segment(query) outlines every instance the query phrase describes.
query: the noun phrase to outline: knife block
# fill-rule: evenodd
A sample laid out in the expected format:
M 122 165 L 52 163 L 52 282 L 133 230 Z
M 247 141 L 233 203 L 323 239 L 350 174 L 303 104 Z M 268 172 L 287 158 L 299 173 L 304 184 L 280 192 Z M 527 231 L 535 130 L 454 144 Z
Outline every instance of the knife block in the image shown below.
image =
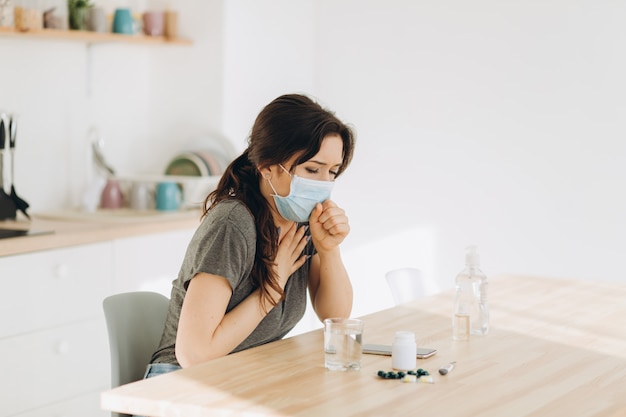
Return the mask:
M 16 219 L 16 215 L 17 211 L 16 206 L 12 199 L 6 195 L 4 196 L 0 196 L 0 220 L 12 220 Z

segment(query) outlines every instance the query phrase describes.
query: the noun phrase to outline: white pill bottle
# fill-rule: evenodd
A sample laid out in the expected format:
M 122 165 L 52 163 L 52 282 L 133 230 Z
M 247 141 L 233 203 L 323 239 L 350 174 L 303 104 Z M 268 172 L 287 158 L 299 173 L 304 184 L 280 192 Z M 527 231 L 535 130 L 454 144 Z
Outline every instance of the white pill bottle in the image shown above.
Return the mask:
M 415 340 L 415 335 L 413 332 L 405 331 L 396 331 L 392 347 L 392 367 L 397 370 L 404 371 L 412 370 L 416 368 L 416 350 L 417 348 Z

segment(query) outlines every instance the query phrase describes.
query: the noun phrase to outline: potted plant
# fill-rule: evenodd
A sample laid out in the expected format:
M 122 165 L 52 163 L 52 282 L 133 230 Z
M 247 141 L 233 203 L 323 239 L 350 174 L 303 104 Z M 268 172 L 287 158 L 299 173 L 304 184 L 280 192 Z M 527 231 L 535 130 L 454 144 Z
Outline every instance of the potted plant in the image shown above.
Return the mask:
M 75 30 L 87 30 L 87 24 L 89 9 L 93 7 L 93 4 L 88 0 L 68 0 L 68 11 L 69 23 L 70 29 Z

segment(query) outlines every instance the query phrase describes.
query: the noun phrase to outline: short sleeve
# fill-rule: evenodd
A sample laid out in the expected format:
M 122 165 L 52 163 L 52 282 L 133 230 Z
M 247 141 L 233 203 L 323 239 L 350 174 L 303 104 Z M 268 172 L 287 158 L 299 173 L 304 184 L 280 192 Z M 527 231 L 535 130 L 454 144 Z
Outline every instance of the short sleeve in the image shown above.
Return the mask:
M 197 273 L 202 272 L 220 276 L 227 279 L 233 290 L 250 274 L 254 261 L 256 246 L 256 231 L 253 217 L 243 204 L 228 204 L 224 203 L 216 206 L 209 212 L 194 235 L 188 249 L 187 257 L 189 269 L 185 275 L 187 279 L 185 285 Z

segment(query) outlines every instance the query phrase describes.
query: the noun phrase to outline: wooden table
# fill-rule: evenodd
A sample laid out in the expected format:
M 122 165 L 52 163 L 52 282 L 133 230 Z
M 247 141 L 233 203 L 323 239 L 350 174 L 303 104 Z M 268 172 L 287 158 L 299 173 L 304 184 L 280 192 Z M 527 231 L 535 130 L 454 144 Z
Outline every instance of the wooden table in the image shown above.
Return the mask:
M 172 373 L 119 387 L 102 393 L 101 404 L 104 409 L 157 417 L 231 416 L 235 415 L 282 416 L 410 416 L 428 415 L 445 416 L 626 416 L 626 285 L 581 281 L 509 276 L 493 278 L 490 283 L 491 331 L 486 337 L 475 337 L 467 343 L 451 341 L 451 312 L 453 295 L 450 291 L 365 316 L 364 343 L 391 343 L 395 330 L 408 330 L 416 332 L 418 345 L 438 348 L 438 355 L 418 362 L 418 366 L 433 374 L 434 384 L 404 383 L 398 380 L 384 380 L 377 376 L 377 370 L 391 370 L 391 358 L 364 354 L 362 370 L 355 372 L 330 372 L 323 367 L 323 333 L 318 330 L 245 351 Z M 457 361 L 457 367 L 447 376 L 440 376 L 436 369 L 453 360 Z

